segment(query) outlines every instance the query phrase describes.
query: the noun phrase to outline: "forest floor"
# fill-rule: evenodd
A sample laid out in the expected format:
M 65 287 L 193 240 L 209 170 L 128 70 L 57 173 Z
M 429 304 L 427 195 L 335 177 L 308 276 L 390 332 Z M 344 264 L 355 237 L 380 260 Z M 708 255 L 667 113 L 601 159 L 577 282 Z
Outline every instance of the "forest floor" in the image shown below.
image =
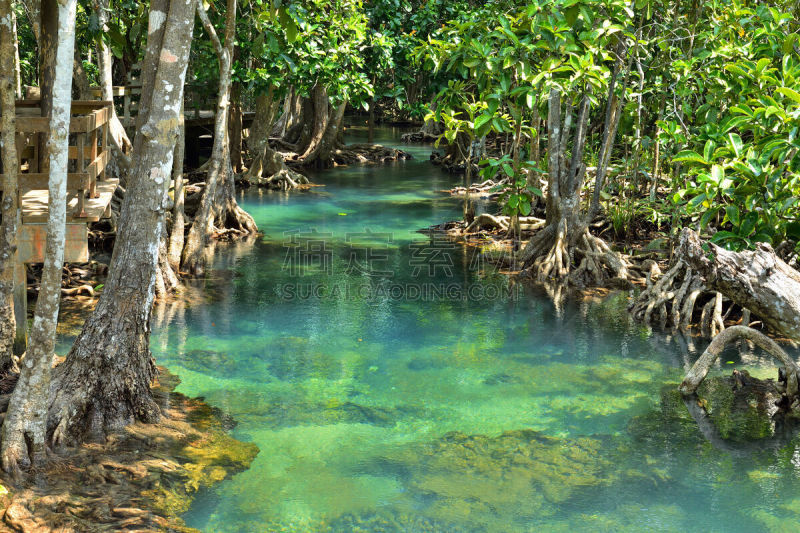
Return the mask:
M 187 527 L 179 515 L 187 511 L 196 493 L 248 468 L 259 451 L 254 444 L 237 441 L 227 433 L 236 424 L 219 411 L 196 399 L 191 399 L 173 391 L 180 381 L 163 368 L 153 393 L 162 409 L 162 420 L 155 424 L 134 423 L 120 433 L 109 436 L 105 443 L 87 443 L 62 455 L 55 451 L 46 465 L 31 473 L 27 485 L 17 488 L 11 479 L 0 477 L 0 504 L 3 509 L 0 531 L 32 532 L 139 531 L 196 531 Z M 5 411 L 13 382 L 2 381 L 0 403 Z

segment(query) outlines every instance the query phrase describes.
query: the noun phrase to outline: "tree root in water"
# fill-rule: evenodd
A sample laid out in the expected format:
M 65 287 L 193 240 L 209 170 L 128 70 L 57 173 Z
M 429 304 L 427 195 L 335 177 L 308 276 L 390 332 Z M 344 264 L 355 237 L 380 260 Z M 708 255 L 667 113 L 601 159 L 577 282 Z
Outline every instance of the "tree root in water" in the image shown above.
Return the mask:
M 508 185 L 508 180 L 501 180 L 496 182 L 492 180 L 485 180 L 484 182 L 478 183 L 473 183 L 468 190 L 463 186 L 455 187 L 446 191 L 452 196 L 464 197 L 468 191 L 470 195 L 474 195 L 478 197 L 490 197 L 499 196 Z
M 473 233 L 483 230 L 487 230 L 491 231 L 498 230 L 503 233 L 507 232 L 510 226 L 510 217 L 506 216 L 498 216 L 484 213 L 477 216 L 462 232 L 466 234 Z M 519 217 L 520 229 L 524 232 L 532 232 L 537 230 L 544 226 L 545 220 L 534 217 Z
M 716 291 L 708 289 L 701 275 L 681 259 L 676 259 L 664 275 L 654 261 L 647 261 L 646 287 L 629 308 L 635 319 L 650 325 L 656 325 L 662 328 L 686 329 L 696 324 L 704 337 L 713 337 L 726 329 L 725 321 L 738 306 Z M 750 325 L 750 312 L 742 309 L 742 324 Z M 694 320 L 699 309 L 699 320 Z
M 245 183 L 274 190 L 288 191 L 302 188 L 311 183 L 306 176 L 288 168 L 284 168 L 269 177 L 260 177 L 253 179 L 248 179 Z
M 527 253 L 522 259 L 533 275 L 540 282 L 557 280 L 578 287 L 596 287 L 611 286 L 627 289 L 632 288 L 632 280 L 639 279 L 635 274 L 639 267 L 630 262 L 630 258 L 611 249 L 604 240 L 591 234 L 588 229 L 584 229 L 571 243 L 568 237 L 566 220 L 563 220 L 557 224 L 551 224 L 536 234 L 526 249 Z
M 689 371 L 679 387 L 680 392 L 686 395 L 695 393 L 698 387 L 706 377 L 710 369 L 727 345 L 738 340 L 746 340 L 752 342 L 774 357 L 783 365 L 784 369 L 779 376 L 779 381 L 785 381 L 784 393 L 791 406 L 797 401 L 798 391 L 798 374 L 800 370 L 792 358 L 774 341 L 759 331 L 743 326 L 732 326 L 714 337 L 712 341 L 701 356 L 695 363 Z

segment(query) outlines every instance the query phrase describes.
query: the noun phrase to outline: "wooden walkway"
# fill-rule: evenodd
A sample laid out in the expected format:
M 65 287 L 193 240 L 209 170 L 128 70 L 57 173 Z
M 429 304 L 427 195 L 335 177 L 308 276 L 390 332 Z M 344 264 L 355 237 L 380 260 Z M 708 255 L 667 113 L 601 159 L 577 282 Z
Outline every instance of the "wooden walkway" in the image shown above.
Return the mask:
M 18 167 L 18 203 L 22 222 L 17 235 L 18 245 L 14 255 L 14 306 L 17 328 L 14 352 L 20 354 L 24 352 L 27 342 L 27 283 L 26 264 L 44 262 L 49 205 L 49 162 L 44 148 L 49 136 L 49 118 L 41 116 L 41 101 L 32 99 L 17 102 L 16 144 L 19 161 L 12 162 L 0 161 L 0 167 L 5 169 L 10 162 Z M 89 260 L 88 245 L 88 224 L 109 216 L 111 200 L 118 183 L 117 179 L 107 179 L 106 168 L 110 158 L 108 132 L 112 103 L 99 101 L 73 101 L 71 112 L 68 157 L 67 198 L 67 213 L 64 255 L 64 262 L 85 262 Z
M 97 197 L 84 199 L 84 216 L 76 216 L 80 193 L 76 191 L 68 191 L 67 223 L 83 223 L 96 222 L 110 216 L 110 205 L 112 197 L 119 181 L 115 179 L 98 182 L 96 186 Z M 30 190 L 20 194 L 22 224 L 47 223 L 48 209 L 49 194 L 47 190 Z

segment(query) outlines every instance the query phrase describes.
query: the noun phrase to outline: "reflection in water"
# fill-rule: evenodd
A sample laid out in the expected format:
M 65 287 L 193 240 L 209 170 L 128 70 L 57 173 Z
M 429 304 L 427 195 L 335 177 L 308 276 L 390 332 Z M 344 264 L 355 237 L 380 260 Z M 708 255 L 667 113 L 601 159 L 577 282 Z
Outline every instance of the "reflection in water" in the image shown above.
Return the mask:
M 626 294 L 606 299 L 567 300 L 557 310 L 540 290 L 510 283 L 473 251 L 430 240 L 415 230 L 458 216 L 459 202 L 437 193 L 458 181 L 428 164 L 426 147 L 413 147 L 417 160 L 380 167 L 345 167 L 313 176 L 323 186 L 303 195 L 246 191 L 241 200 L 265 234 L 250 242 L 218 243 L 213 273 L 188 287 L 182 299 L 159 303 L 154 314 L 153 349 L 158 360 L 183 379 L 180 392 L 204 398 L 238 420 L 235 437 L 256 442 L 261 451 L 252 467 L 199 498 L 185 518 L 190 525 L 208 531 L 787 531 L 800 521 L 797 442 L 734 456 L 708 443 L 674 388 L 697 355 L 691 337 L 655 335 L 629 318 Z M 747 365 L 753 375 L 774 374 L 773 364 L 742 347 L 748 360 L 731 350 L 722 359 L 722 368 Z

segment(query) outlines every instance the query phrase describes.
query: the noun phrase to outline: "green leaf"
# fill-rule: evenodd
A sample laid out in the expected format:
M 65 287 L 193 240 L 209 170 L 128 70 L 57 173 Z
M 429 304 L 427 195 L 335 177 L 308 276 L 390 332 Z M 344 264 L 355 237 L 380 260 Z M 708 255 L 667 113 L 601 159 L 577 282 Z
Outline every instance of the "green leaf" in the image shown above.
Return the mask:
M 705 212 L 701 218 L 700 222 L 701 228 L 705 228 L 708 224 L 711 219 L 717 214 L 719 208 L 713 208 Z
M 792 89 L 785 87 L 776 88 L 776 92 L 778 92 L 791 99 L 800 105 L 800 93 Z
M 531 205 L 529 201 L 523 199 L 519 203 L 519 210 L 521 215 L 526 216 L 530 214 L 531 210 Z
M 710 140 L 709 140 L 705 143 L 703 156 L 705 160 L 706 161 L 711 161 L 715 146 L 714 142 Z
M 784 40 L 782 46 L 782 50 L 784 54 L 789 54 L 793 51 L 794 45 L 794 41 L 798 39 L 798 34 L 794 33 L 790 33 Z
M 676 155 L 673 159 L 674 162 L 680 162 L 684 161 L 689 162 L 694 162 L 704 164 L 708 164 L 705 158 L 696 152 L 691 150 L 684 150 Z
M 723 180 L 725 175 L 724 168 L 720 165 L 713 165 L 711 172 L 711 178 L 717 185 L 721 184 Z
M 729 133 L 728 136 L 729 144 L 738 158 L 741 154 L 743 146 L 743 142 L 741 138 L 738 134 L 734 133 Z
M 474 124 L 474 130 L 477 132 L 481 130 L 486 125 L 491 122 L 493 117 L 489 114 L 482 114 L 476 118 Z
M 748 73 L 742 69 L 742 68 L 737 65 L 733 64 L 729 64 L 724 67 L 726 71 L 727 70 L 734 73 L 746 78 L 749 77 Z
M 754 232 L 757 220 L 757 214 L 750 211 L 745 217 L 738 229 L 738 235 L 742 237 L 746 237 L 750 235 Z
M 728 219 L 734 226 L 739 226 L 740 222 L 740 216 L 739 207 L 735 205 L 729 205 L 724 208 Z

